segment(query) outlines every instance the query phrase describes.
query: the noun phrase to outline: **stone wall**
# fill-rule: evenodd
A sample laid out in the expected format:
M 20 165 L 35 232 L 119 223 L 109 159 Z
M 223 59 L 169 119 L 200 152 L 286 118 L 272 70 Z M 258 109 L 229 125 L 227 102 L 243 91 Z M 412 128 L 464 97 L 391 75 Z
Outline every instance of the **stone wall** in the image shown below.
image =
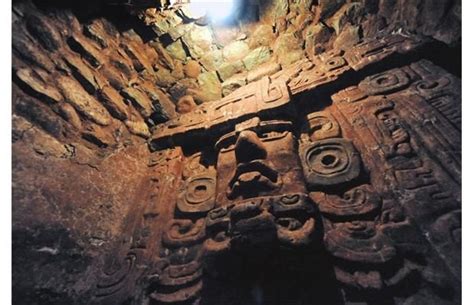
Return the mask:
M 169 163 L 159 152 L 151 153 L 148 144 L 157 125 L 171 128 L 182 120 L 189 124 L 190 111 L 204 109 L 207 104 L 225 97 L 236 98 L 230 94 L 239 88 L 250 84 L 250 88 L 266 76 L 287 77 L 297 64 L 302 59 L 324 58 L 334 49 L 351 50 L 353 45 L 363 39 L 394 33 L 405 35 L 415 33 L 448 46 L 458 47 L 460 43 L 460 1 L 437 0 L 291 1 L 248 1 L 237 22 L 226 26 L 219 26 L 202 19 L 194 20 L 182 10 L 162 11 L 150 7 L 156 2 L 159 8 L 161 1 L 85 1 L 79 3 L 55 1 L 26 1 L 13 2 L 12 24 L 13 30 L 12 139 L 13 161 L 13 288 L 15 304 L 89 304 L 90 291 L 96 284 L 97 268 L 105 254 L 114 253 L 115 245 L 132 241 L 128 216 L 150 201 L 157 201 L 154 185 L 164 182 L 157 180 L 156 164 Z M 430 274 L 434 286 L 446 284 L 434 274 Z M 144 222 L 159 215 L 147 212 Z M 327 82 L 337 83 L 335 73 Z M 348 84 L 339 84 L 339 90 Z M 128 6 L 116 6 L 123 2 Z
M 459 43 L 460 34 L 460 2 L 400 1 L 344 1 L 298 1 L 278 0 L 268 5 L 266 1 L 248 1 L 236 25 L 220 26 L 190 22 L 185 11 L 168 11 L 161 13 L 155 9 L 149 9 L 137 14 L 155 31 L 161 41 L 165 41 L 165 48 L 180 64 L 184 65 L 185 77 L 169 89 L 176 101 L 185 91 L 177 90 L 183 86 L 188 89 L 185 93 L 193 95 L 199 103 L 225 96 L 242 85 L 273 73 L 305 56 L 312 56 L 333 48 L 347 49 L 364 37 L 371 37 L 397 31 L 418 33 L 451 44 Z M 217 91 L 216 86 L 222 89 Z
M 99 147 L 115 147 L 135 136 L 146 138 L 150 133 L 150 127 L 176 117 L 177 113 L 189 111 L 189 107 L 177 107 L 178 102 L 186 95 L 184 103 L 197 104 L 219 99 L 246 84 L 271 74 L 306 56 L 311 57 L 333 48 L 347 49 L 361 39 L 396 32 L 406 33 L 413 32 L 453 45 L 460 44 L 460 1 L 373 1 L 318 1 L 276 1 L 270 6 L 267 2 L 250 1 L 234 23 L 226 26 L 189 18 L 184 10 L 167 10 L 163 12 L 153 8 L 113 9 L 107 6 L 88 10 L 77 8 L 73 10 L 48 6 L 35 7 L 32 3 L 20 1 L 14 4 L 13 21 L 13 51 L 14 90 L 22 99 L 14 99 L 14 108 L 17 113 L 32 120 L 54 135 L 69 133 L 66 137 L 80 137 Z
M 102 155 L 75 142 L 64 144 L 19 116 L 14 116 L 13 143 L 13 209 L 12 222 L 13 274 L 13 304 L 78 304 L 82 298 L 87 305 L 86 293 L 93 284 L 94 266 L 106 249 L 123 234 L 122 223 L 125 216 L 133 205 L 135 192 L 140 192 L 140 183 L 147 169 L 146 159 L 149 151 L 146 146 L 127 148 L 107 156 Z

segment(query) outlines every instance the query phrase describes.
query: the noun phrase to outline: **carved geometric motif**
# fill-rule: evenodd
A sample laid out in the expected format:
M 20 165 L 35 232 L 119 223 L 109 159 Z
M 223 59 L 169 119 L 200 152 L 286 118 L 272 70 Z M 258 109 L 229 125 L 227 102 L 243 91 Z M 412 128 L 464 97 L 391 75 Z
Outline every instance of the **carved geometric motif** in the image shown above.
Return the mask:
M 303 130 L 308 133 L 311 141 L 315 141 L 330 138 L 336 138 L 340 136 L 340 127 L 339 125 L 332 115 L 328 112 L 321 111 L 312 113 L 307 116 L 307 130 Z
M 295 193 L 285 195 L 260 197 L 239 202 L 239 204 L 215 209 L 208 214 L 206 221 L 207 231 L 209 236 L 204 245 L 206 253 L 214 255 L 233 249 L 248 249 L 254 246 L 278 240 L 283 246 L 298 247 L 306 246 L 315 241 L 316 225 L 315 215 L 316 211 L 314 204 L 306 194 Z
M 301 158 L 306 181 L 311 188 L 317 188 L 322 186 L 335 185 L 349 182 L 360 175 L 361 165 L 360 158 L 351 142 L 344 139 L 328 139 L 300 145 L 300 158 Z
M 351 48 L 344 54 L 344 58 L 348 61 L 350 67 L 357 71 L 358 71 L 373 63 L 378 62 L 396 53 L 402 54 L 407 53 L 415 49 L 424 43 L 424 40 L 420 37 L 397 34 L 393 34 L 391 35 L 385 36 L 379 39 L 375 38 L 367 41 L 362 41 Z
M 150 264 L 154 277 L 147 277 L 150 303 L 198 304 L 201 298 L 214 289 L 212 276 L 219 275 L 230 281 L 237 274 L 227 271 L 241 268 L 235 261 L 257 262 L 255 273 L 265 270 L 265 265 L 271 256 L 301 260 L 307 255 L 313 259 L 311 266 L 305 261 L 299 265 L 314 269 L 330 281 L 334 278 L 335 294 L 342 292 L 345 304 L 404 303 L 405 296 L 396 295 L 407 280 L 415 278 L 420 285 L 405 294 L 429 294 L 433 288 L 450 286 L 451 274 L 440 279 L 428 267 L 445 265 L 455 273 L 459 262 L 457 255 L 460 241 L 460 212 L 457 181 L 459 157 L 455 149 L 458 145 L 456 124 L 460 123 L 460 111 L 449 108 L 457 103 L 456 80 L 452 76 L 440 77 L 430 63 L 422 62 L 372 75 L 350 71 L 364 80 L 335 94 L 325 91 L 347 71 L 360 69 L 392 54 L 408 51 L 421 42 L 398 35 L 393 37 L 359 44 L 352 50 L 331 52 L 300 61 L 270 77 L 241 89 L 218 101 L 199 107 L 199 112 L 163 125 L 157 129 L 152 142 L 161 143 L 168 137 L 170 145 L 183 145 L 183 151 L 192 151 L 194 155 L 180 155 L 181 170 L 159 178 L 164 181 L 173 176 L 174 182 L 169 184 L 179 196 L 164 202 L 170 196 L 158 195 L 162 209 L 166 211 L 157 230 L 149 220 L 133 237 L 136 247 L 130 259 L 139 257 L 142 250 L 153 245 L 159 250 L 158 261 Z M 197 133 L 215 146 L 213 150 L 194 145 Z M 115 269 L 118 277 L 127 272 L 127 265 L 112 264 L 110 275 Z M 155 215 L 156 208 L 138 217 Z M 298 264 L 287 263 L 290 269 Z M 330 93 L 334 104 L 329 105 Z M 138 265 L 134 260 L 131 269 Z
M 396 251 L 390 239 L 375 229 L 375 224 L 371 221 L 354 221 L 344 223 L 336 224 L 334 229 L 325 234 L 325 242 L 327 250 L 334 256 L 351 262 L 370 263 L 384 263 L 395 257 Z
M 358 85 L 360 89 L 368 95 L 375 95 L 391 93 L 405 88 L 410 84 L 410 78 L 404 70 L 400 69 L 395 69 L 389 71 L 380 73 L 366 78 Z
M 429 238 L 423 242 L 425 248 L 431 248 L 442 257 L 442 265 L 455 275 L 450 281 L 455 281 L 460 269 L 459 235 L 460 223 L 454 215 L 459 214 L 460 202 L 460 128 L 461 116 L 459 90 L 459 80 L 427 61 L 423 60 L 407 66 L 384 72 L 392 76 L 404 74 L 409 77 L 409 83 L 399 81 L 402 77 L 396 76 L 396 89 L 376 90 L 371 86 L 361 84 L 333 95 L 333 100 L 338 108 L 337 119 L 349 122 L 357 139 L 362 143 L 365 150 L 360 152 L 370 161 L 371 175 L 381 177 L 376 181 L 380 188 L 390 192 L 404 211 L 411 224 L 416 223 L 420 230 Z M 401 222 L 380 225 L 382 230 L 398 241 L 403 237 L 414 236 L 408 229 L 411 225 Z M 411 260 L 401 271 L 407 274 L 419 273 L 425 266 L 419 266 Z M 371 83 L 375 79 L 382 77 L 383 73 L 367 78 L 362 82 Z M 434 281 L 432 276 L 422 272 L 427 281 Z M 445 287 L 456 285 L 444 283 L 439 285 Z M 437 258 L 429 258 L 431 265 Z M 396 281 L 392 279 L 384 282 L 389 283 Z M 414 251 L 412 245 L 409 253 Z
M 371 186 L 367 185 L 360 185 L 344 193 L 343 197 L 341 197 L 320 192 L 312 192 L 310 195 L 313 200 L 318 203 L 319 211 L 327 217 L 335 216 L 340 217 L 355 217 L 370 214 L 380 210 L 382 203 L 380 196 L 375 192 Z
M 203 213 L 207 212 L 213 208 L 215 204 L 215 197 L 216 179 L 215 175 L 207 174 L 200 174 L 190 177 L 185 183 L 184 189 L 178 197 L 177 206 L 179 210 L 184 213 Z

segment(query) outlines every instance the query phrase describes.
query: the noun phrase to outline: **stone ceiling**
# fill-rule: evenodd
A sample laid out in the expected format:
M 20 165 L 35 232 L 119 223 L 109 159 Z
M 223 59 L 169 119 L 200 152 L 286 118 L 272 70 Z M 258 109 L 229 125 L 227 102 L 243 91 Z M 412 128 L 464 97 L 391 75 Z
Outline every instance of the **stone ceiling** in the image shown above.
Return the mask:
M 271 74 L 306 56 L 311 57 L 333 48 L 346 49 L 361 39 L 391 32 L 412 32 L 426 36 L 450 45 L 460 45 L 460 1 L 387 0 L 339 1 L 280 0 L 276 1 L 249 0 L 235 19 L 223 26 L 201 19 L 193 19 L 182 9 L 161 10 L 159 1 L 130 1 L 124 6 L 112 1 L 86 2 L 82 5 L 62 3 L 55 1 L 15 1 L 13 8 L 13 56 L 15 113 L 31 121 L 56 138 L 79 138 L 92 144 L 92 149 L 117 147 L 134 137 L 148 138 L 151 127 L 191 110 L 195 105 L 219 99 L 246 84 Z

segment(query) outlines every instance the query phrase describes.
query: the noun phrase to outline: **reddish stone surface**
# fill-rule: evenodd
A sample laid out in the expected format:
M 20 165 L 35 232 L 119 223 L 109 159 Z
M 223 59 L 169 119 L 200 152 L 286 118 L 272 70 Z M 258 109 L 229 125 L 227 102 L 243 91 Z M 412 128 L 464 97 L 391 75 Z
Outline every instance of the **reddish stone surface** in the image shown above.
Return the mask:
M 240 26 L 218 31 L 207 19 L 193 20 L 178 10 L 149 9 L 148 1 L 128 1 L 127 9 L 116 5 L 117 10 L 94 7 L 69 9 L 24 1 L 13 4 L 13 292 L 15 304 L 356 304 L 460 304 L 461 244 L 461 135 L 460 83 L 456 49 L 443 44 L 460 45 L 460 3 L 405 1 L 318 1 L 276 1 L 262 10 L 260 4 L 250 5 L 242 13 Z
M 288 291 L 289 298 L 306 302 L 318 301 L 324 304 L 350 304 L 356 301 L 389 300 L 395 304 L 420 301 L 436 304 L 458 304 L 460 276 L 460 129 L 459 79 L 424 59 L 393 70 L 383 67 L 390 57 L 413 50 L 410 38 L 386 37 L 378 42 L 377 56 L 364 57 L 375 42 L 367 42 L 349 52 L 335 51 L 301 62 L 266 79 L 241 88 L 221 101 L 217 101 L 157 128 L 151 142 L 151 149 L 160 154 L 183 154 L 163 164 L 181 163 L 181 185 L 174 201 L 174 212 L 163 229 L 158 265 L 161 271 L 152 271 L 157 280 L 148 298 L 153 302 L 180 302 L 214 304 L 223 300 L 230 304 L 244 304 L 252 299 L 240 281 L 248 281 L 259 288 L 265 303 L 273 304 L 279 295 L 274 288 L 291 281 L 312 287 L 314 294 L 306 295 Z M 369 66 L 382 72 L 363 77 L 352 86 L 347 80 L 342 90 L 331 87 L 344 79 L 344 74 L 363 75 Z M 288 85 L 288 96 L 276 90 L 280 81 Z M 212 146 L 200 146 L 190 139 L 199 137 L 199 143 L 214 143 Z M 315 96 L 327 99 L 327 104 L 315 103 Z M 282 96 L 279 100 L 269 99 L 268 95 Z M 303 284 L 293 272 L 303 275 Z M 227 116 L 227 122 L 220 121 L 220 116 Z M 187 249 L 186 255 L 177 249 Z M 411 47 L 398 49 L 398 45 Z M 266 278 L 259 284 L 259 277 Z M 332 78 L 324 78 L 329 72 Z

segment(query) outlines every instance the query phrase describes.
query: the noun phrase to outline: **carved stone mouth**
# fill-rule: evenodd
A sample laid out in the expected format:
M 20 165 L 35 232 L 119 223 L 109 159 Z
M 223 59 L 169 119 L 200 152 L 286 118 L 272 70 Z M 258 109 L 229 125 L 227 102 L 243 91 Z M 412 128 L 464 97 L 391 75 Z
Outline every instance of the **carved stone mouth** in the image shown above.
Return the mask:
M 320 227 L 317 220 L 317 206 L 310 200 L 306 194 L 295 193 L 283 195 L 262 197 L 244 200 L 228 206 L 215 209 L 209 212 L 206 222 L 209 236 L 205 244 L 206 255 L 214 255 L 233 250 L 244 251 L 262 246 L 275 245 L 294 249 L 309 246 L 313 243 L 322 242 L 322 231 L 318 231 Z
M 267 191 L 276 189 L 280 186 L 278 172 L 273 169 L 269 161 L 262 160 L 254 160 L 247 163 L 242 163 L 238 165 L 235 173 L 229 184 L 228 195 L 229 199 L 234 199 L 240 196 L 247 198 L 254 197 L 258 195 L 257 191 Z

